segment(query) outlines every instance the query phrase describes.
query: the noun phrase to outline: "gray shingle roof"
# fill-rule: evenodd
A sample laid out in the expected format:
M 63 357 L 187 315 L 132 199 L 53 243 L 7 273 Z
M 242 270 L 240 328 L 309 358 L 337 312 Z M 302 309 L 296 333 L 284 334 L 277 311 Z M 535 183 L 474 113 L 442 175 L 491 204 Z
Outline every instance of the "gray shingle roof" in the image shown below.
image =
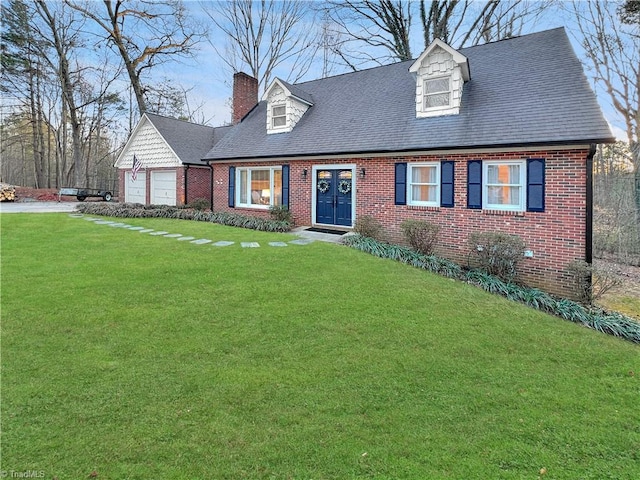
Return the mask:
M 311 95 L 295 85 L 290 84 L 287 82 L 278 78 L 278 82 L 279 81 L 289 90 L 292 95 L 305 102 L 311 105 L 314 103 Z
M 146 113 L 148 118 L 169 145 L 184 164 L 205 165 L 206 163 L 202 161 L 203 156 L 215 145 L 219 142 L 226 133 L 230 131 L 230 127 L 212 127 L 188 122 L 151 113 Z
M 294 86 L 311 96 L 314 102 L 291 132 L 268 135 L 266 131 L 266 102 L 262 101 L 205 156 L 206 160 L 280 157 L 347 153 L 388 152 L 497 146 L 576 143 L 600 143 L 614 140 L 563 27 L 460 50 L 469 60 L 471 78 L 464 86 L 461 109 L 458 115 L 424 118 L 415 118 L 415 78 L 408 70 L 412 61 L 301 83 Z

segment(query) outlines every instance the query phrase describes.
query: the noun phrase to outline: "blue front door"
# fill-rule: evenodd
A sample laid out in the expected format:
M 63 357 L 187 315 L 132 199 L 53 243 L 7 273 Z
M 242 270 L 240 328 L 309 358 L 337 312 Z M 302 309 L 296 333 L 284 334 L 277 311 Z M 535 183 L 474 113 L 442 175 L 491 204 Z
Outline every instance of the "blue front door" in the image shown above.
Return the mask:
M 341 169 L 317 170 L 315 179 L 316 187 L 316 223 L 320 224 L 335 225 L 352 227 L 352 198 L 353 194 L 352 183 L 352 171 Z

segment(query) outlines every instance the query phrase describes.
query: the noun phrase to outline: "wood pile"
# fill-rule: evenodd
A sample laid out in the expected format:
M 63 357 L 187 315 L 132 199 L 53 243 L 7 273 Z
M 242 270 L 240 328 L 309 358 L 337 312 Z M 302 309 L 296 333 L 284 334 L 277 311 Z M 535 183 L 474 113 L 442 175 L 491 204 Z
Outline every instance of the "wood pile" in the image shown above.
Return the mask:
M 15 199 L 15 188 L 12 186 L 8 184 L 2 183 L 0 183 L 0 202 L 10 201 L 14 201 Z

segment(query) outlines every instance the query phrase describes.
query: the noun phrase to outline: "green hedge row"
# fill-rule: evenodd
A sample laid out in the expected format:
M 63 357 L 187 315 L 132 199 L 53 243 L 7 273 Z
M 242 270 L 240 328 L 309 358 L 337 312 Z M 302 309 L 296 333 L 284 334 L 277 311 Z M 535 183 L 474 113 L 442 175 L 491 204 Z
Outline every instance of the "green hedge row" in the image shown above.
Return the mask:
M 206 211 L 162 205 L 143 205 L 139 204 L 91 202 L 79 204 L 77 210 L 83 214 L 115 217 L 122 218 L 166 218 L 199 221 L 205 221 L 224 225 L 270 232 L 289 232 L 293 226 L 289 222 L 242 215 L 234 213 Z
M 502 281 L 498 278 L 476 269 L 467 270 L 448 260 L 429 255 L 419 253 L 406 247 L 384 243 L 358 234 L 345 237 L 343 241 L 346 245 L 382 258 L 390 258 L 412 266 L 426 270 L 475 285 L 489 292 L 501 295 L 511 300 L 516 301 L 545 312 L 599 331 L 631 341 L 635 343 L 640 343 L 640 323 L 624 315 L 618 313 L 605 311 L 594 307 L 588 308 L 576 302 L 566 299 L 556 297 L 540 290 Z

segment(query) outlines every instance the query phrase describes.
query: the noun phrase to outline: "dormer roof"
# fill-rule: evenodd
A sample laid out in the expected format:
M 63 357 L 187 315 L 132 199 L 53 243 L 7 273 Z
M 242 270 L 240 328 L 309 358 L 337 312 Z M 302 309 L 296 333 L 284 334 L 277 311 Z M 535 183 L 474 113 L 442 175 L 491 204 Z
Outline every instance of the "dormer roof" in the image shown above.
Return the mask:
M 276 77 L 265 91 L 263 95 L 262 100 L 268 100 L 270 94 L 274 88 L 278 86 L 283 89 L 287 97 L 291 97 L 309 106 L 313 106 L 313 99 L 311 95 L 300 88 Z
M 435 49 L 440 48 L 451 55 L 454 61 L 461 69 L 464 81 L 470 81 L 470 72 L 469 63 L 467 57 L 439 39 L 435 39 L 415 61 L 411 65 L 408 70 L 412 73 L 417 73 L 423 62 Z

